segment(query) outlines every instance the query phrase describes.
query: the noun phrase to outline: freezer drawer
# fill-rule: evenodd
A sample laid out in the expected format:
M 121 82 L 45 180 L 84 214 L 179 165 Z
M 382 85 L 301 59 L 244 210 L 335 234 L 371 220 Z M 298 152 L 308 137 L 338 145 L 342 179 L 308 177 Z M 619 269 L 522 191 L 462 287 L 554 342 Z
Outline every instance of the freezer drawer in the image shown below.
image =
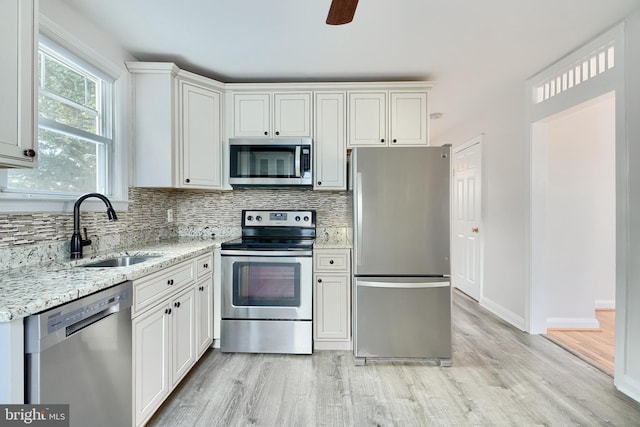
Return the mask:
M 366 278 L 354 277 L 354 355 L 357 363 L 363 363 L 368 358 L 429 359 L 440 359 L 443 365 L 450 365 L 451 353 L 451 291 L 449 278 Z

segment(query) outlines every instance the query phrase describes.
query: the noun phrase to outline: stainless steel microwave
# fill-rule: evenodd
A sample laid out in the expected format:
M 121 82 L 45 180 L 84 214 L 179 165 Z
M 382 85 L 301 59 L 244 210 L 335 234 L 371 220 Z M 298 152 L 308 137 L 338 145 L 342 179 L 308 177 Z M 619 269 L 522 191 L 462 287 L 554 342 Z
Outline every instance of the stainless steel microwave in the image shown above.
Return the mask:
M 247 139 L 229 138 L 229 145 L 230 160 L 229 169 L 229 184 L 234 187 L 261 186 L 312 186 L 312 172 L 313 158 L 312 139 L 308 138 L 274 139 Z

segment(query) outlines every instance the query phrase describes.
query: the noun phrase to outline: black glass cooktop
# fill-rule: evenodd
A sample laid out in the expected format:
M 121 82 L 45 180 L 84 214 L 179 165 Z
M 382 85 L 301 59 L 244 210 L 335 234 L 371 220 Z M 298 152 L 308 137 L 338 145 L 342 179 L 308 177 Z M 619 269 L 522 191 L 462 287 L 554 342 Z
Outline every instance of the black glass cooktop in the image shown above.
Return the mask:
M 314 239 L 307 238 L 303 239 L 291 238 L 277 238 L 271 237 L 265 238 L 253 237 L 249 238 L 246 237 L 242 238 L 238 238 L 221 244 L 221 249 L 290 249 L 309 250 L 313 248 Z

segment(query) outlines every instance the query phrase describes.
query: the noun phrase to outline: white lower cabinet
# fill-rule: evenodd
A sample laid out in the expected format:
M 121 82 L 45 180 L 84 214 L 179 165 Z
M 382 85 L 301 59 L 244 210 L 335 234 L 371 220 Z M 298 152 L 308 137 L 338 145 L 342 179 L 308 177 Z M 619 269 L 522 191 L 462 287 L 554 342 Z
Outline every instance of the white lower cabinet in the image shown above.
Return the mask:
M 134 312 L 133 325 L 133 357 L 134 425 L 143 427 L 171 392 L 185 376 L 212 342 L 212 255 L 208 254 L 197 259 L 189 260 L 161 272 L 134 281 L 134 307 L 136 298 L 145 294 L 136 292 L 137 286 L 144 289 L 154 283 L 171 283 L 176 289 L 170 294 L 163 294 L 152 307 Z M 197 276 L 193 275 L 190 280 L 178 282 L 177 277 L 189 277 L 181 272 L 197 272 Z
M 169 376 L 169 359 L 171 318 L 168 313 L 168 305 L 166 303 L 148 311 L 133 321 L 134 352 L 133 357 L 134 379 L 134 419 L 136 427 L 142 425 L 147 421 L 168 395 L 171 388 Z
M 195 290 L 193 286 L 191 287 L 172 300 L 170 306 L 170 313 L 172 325 L 171 334 L 172 358 L 172 370 L 171 375 L 173 388 L 179 382 L 195 363 L 196 359 L 196 340 L 195 331 L 196 327 L 195 314 L 196 309 L 195 300 Z
M 351 350 L 351 298 L 350 249 L 314 249 L 314 350 Z
M 196 337 L 197 357 L 200 357 L 211 345 L 213 341 L 213 284 L 212 277 L 208 276 L 196 284 Z

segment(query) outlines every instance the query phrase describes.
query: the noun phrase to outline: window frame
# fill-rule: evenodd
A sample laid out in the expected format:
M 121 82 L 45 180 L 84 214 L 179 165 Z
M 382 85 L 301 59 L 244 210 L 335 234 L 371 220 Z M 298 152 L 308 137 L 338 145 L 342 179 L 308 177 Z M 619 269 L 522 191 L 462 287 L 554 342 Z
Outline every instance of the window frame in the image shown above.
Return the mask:
M 110 199 L 116 210 L 126 210 L 128 206 L 128 184 L 129 180 L 128 155 L 128 121 L 130 76 L 124 66 L 124 60 L 119 67 L 102 56 L 89 46 L 46 17 L 41 15 L 39 39 L 46 47 L 48 42 L 58 46 L 70 53 L 74 60 L 96 72 L 98 77 L 112 80 L 111 96 L 113 108 L 109 123 L 104 125 L 110 128 L 112 142 L 105 152 L 107 157 L 105 166 L 108 179 L 104 184 L 105 194 Z M 75 200 L 79 196 L 75 194 L 22 190 L 6 189 L 7 179 L 6 170 L 0 170 L 0 212 L 72 212 Z M 82 207 L 88 210 L 103 210 L 103 205 L 87 201 Z M 38 114 L 34 126 L 39 126 L 41 120 Z M 34 96 L 36 103 L 38 94 L 36 89 Z M 33 55 L 38 55 L 39 48 Z M 40 72 L 35 67 L 33 72 Z

